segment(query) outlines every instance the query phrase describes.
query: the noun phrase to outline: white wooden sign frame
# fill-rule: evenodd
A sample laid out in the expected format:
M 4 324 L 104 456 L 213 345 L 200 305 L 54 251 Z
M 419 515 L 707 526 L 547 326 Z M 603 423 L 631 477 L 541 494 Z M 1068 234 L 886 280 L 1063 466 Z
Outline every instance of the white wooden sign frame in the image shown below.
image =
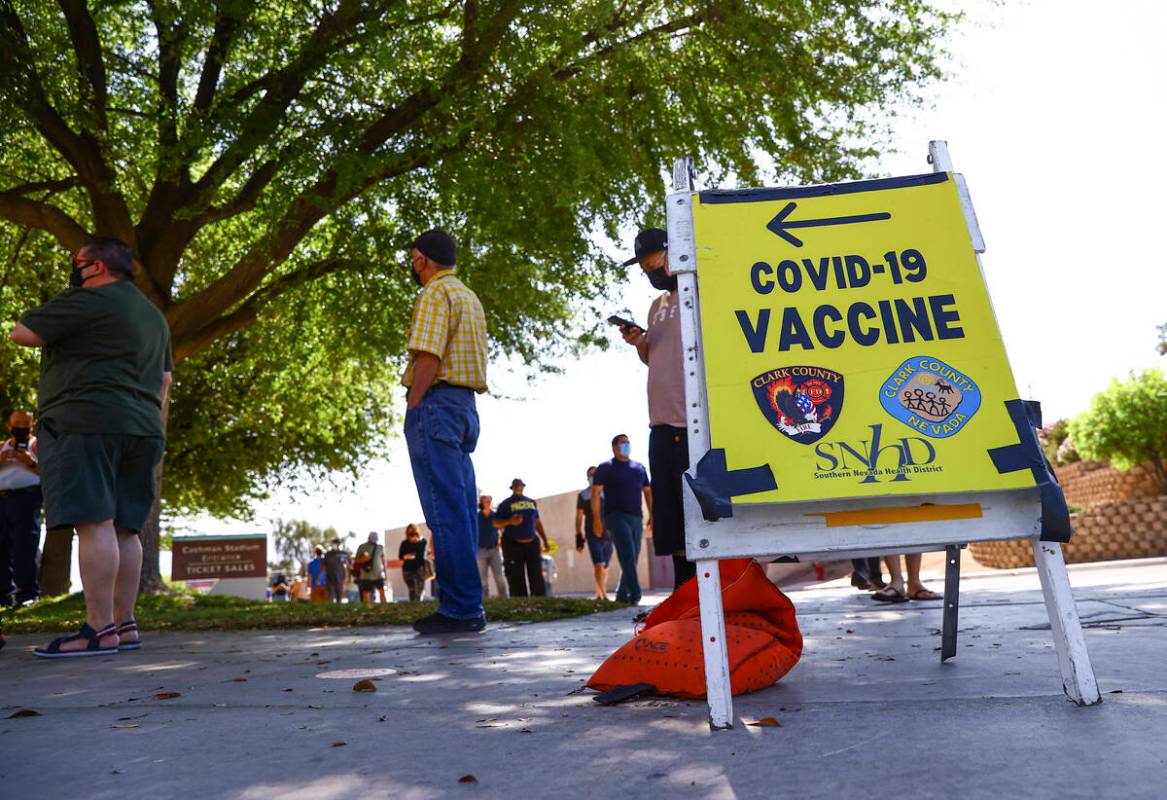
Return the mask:
M 1101 702 L 1068 579 L 1060 543 L 1040 541 L 1041 507 L 1037 489 L 827 501 L 812 505 L 815 516 L 807 516 L 807 504 L 734 504 L 733 517 L 713 522 L 705 521 L 695 496 L 686 484 L 684 499 L 687 555 L 696 562 L 710 721 L 714 729 L 732 728 L 733 717 L 718 559 L 787 555 L 816 561 L 947 549 L 949 556 L 945 595 L 945 642 L 941 660 L 955 654 L 959 548 L 968 542 L 1028 538 L 1031 542 L 1050 622 L 1066 695 L 1079 706 Z M 708 405 L 704 367 L 692 206 L 692 167 L 689 159 L 677 159 L 673 171 L 673 191 L 666 200 L 671 271 L 679 276 L 690 473 L 710 448 Z M 827 528 L 823 514 L 836 511 L 914 506 L 951 500 L 980 503 L 981 519 L 914 522 Z M 954 176 L 979 267 L 984 245 L 964 177 Z M 928 156 L 935 172 L 954 172 L 945 141 L 932 141 Z

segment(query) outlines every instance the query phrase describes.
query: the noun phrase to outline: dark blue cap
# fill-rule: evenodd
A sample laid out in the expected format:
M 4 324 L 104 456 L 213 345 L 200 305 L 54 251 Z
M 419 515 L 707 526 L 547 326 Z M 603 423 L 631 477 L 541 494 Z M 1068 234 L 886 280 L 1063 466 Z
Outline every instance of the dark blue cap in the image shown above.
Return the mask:
M 432 229 L 420 235 L 412 242 L 411 247 L 416 249 L 428 258 L 438 264 L 447 267 L 454 267 L 456 262 L 456 247 L 454 241 L 450 235 L 441 229 Z
M 622 266 L 629 266 L 637 262 L 639 258 L 667 249 L 667 232 L 658 228 L 650 228 L 640 231 L 634 241 L 634 257 L 624 262 Z

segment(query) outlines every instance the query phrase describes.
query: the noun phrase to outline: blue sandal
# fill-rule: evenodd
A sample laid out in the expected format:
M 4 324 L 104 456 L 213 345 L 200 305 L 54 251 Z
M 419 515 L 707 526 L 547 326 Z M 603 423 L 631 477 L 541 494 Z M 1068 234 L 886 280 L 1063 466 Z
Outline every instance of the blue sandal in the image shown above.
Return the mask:
M 137 635 L 137 639 L 131 642 L 119 641 L 119 651 L 136 650 L 141 648 L 141 637 L 135 620 L 132 619 L 117 625 L 117 634 L 120 640 L 128 634 L 133 633 Z
M 47 647 L 34 649 L 34 655 L 43 658 L 59 658 L 84 657 L 116 654 L 119 649 L 118 644 L 111 647 L 100 647 L 100 639 L 116 635 L 117 627 L 111 624 L 97 632 L 85 622 L 76 635 L 54 639 Z M 88 645 L 85 649 L 77 650 L 61 650 L 62 645 L 68 642 L 82 639 L 87 640 Z

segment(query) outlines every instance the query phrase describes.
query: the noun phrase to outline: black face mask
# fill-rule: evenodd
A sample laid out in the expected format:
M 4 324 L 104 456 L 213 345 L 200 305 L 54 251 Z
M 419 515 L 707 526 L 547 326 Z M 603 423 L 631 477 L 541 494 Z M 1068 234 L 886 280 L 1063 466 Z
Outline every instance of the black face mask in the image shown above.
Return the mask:
M 75 288 L 79 288 L 83 286 L 84 279 L 82 275 L 82 271 L 90 266 L 88 263 L 82 266 L 73 265 L 70 276 L 69 286 Z
M 14 427 L 11 429 L 14 441 L 18 444 L 28 442 L 30 435 L 30 429 L 26 427 Z
M 659 290 L 671 292 L 677 290 L 677 277 L 674 275 L 667 274 L 664 267 L 661 267 L 646 273 L 649 281 L 653 287 Z

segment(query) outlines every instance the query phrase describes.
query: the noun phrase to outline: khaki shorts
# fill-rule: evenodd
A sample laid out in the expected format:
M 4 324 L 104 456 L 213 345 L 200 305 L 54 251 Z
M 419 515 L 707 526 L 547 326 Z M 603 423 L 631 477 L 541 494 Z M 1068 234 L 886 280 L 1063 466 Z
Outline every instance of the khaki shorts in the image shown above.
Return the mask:
M 47 528 L 68 527 L 112 520 L 116 528 L 141 532 L 155 498 L 154 470 L 161 460 L 165 444 L 163 437 L 139 436 L 117 434 L 53 433 L 42 424 L 38 432 L 38 450 Z

